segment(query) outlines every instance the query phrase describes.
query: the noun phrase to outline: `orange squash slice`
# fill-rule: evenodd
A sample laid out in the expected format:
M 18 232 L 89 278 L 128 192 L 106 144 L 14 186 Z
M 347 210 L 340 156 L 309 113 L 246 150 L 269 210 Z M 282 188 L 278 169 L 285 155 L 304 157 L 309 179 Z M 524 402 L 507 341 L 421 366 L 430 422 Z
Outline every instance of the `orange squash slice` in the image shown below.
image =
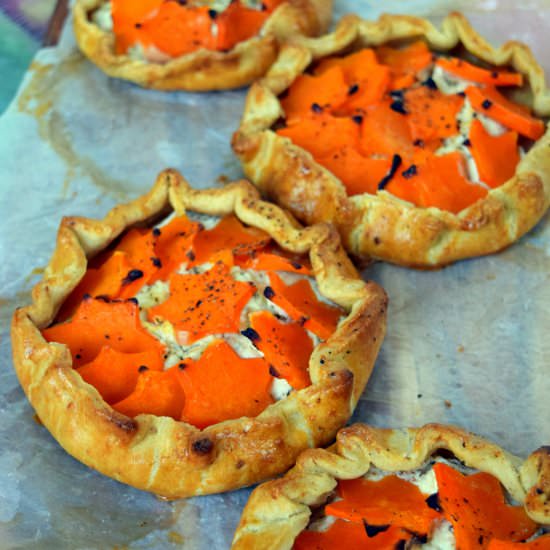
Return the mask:
M 431 423 L 419 428 L 384 429 L 362 424 L 355 424 L 341 430 L 334 445 L 327 449 L 308 450 L 302 454 L 294 468 L 281 478 L 264 483 L 254 490 L 245 508 L 233 540 L 232 549 L 281 550 L 286 547 L 301 550 L 348 548 L 370 548 L 394 550 L 408 548 L 455 548 L 463 550 L 510 550 L 522 548 L 547 549 L 550 538 L 547 528 L 550 516 L 545 493 L 550 474 L 550 455 L 546 447 L 539 448 L 524 460 L 510 454 L 491 442 L 454 426 Z M 507 504 L 512 499 L 520 505 Z
M 268 364 L 261 358 L 243 359 L 223 340 L 218 340 L 210 345 L 197 361 L 187 361 L 180 366 L 178 378 L 186 398 L 181 417 L 184 421 L 201 428 L 227 420 L 244 416 L 256 416 L 274 401 L 270 393 L 272 381 Z
M 209 334 L 215 333 L 234 332 L 238 331 L 240 313 L 245 304 L 256 291 L 255 286 L 247 283 L 236 281 L 230 277 L 227 267 L 223 263 L 218 263 L 209 270 L 200 274 L 172 274 L 170 278 L 170 298 L 164 302 L 149 309 L 148 315 L 151 320 L 158 318 L 170 321 L 173 325 L 178 334 L 178 341 L 183 344 L 191 343 Z
M 164 347 L 159 341 L 143 328 L 140 321 L 138 307 L 135 301 L 111 301 L 88 297 L 83 300 L 70 321 L 52 326 L 41 331 L 48 342 L 60 342 L 66 344 L 70 349 L 75 367 L 82 366 L 94 360 L 99 354 L 104 346 L 108 346 L 119 352 L 128 353 L 144 352 L 152 349 L 158 357 L 162 358 Z
M 298 322 L 321 338 L 326 339 L 333 333 L 342 314 L 341 310 L 333 306 L 324 303 L 317 299 L 308 281 L 303 279 L 287 286 L 276 273 L 271 273 L 269 277 L 272 290 L 269 299 L 286 311 L 292 319 Z

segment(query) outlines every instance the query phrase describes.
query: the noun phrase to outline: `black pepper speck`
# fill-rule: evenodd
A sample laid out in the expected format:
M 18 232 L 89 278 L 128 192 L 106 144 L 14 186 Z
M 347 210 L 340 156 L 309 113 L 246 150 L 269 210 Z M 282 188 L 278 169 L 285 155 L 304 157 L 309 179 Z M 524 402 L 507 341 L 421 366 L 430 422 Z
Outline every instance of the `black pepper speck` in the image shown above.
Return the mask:
M 256 331 L 251 327 L 249 327 L 242 331 L 241 330 L 241 334 L 249 339 L 254 342 L 254 341 L 258 341 L 261 339 L 260 336 L 257 331 Z
M 126 276 L 122 281 L 122 285 L 127 285 L 134 281 L 139 279 L 143 277 L 144 275 L 143 271 L 138 269 L 132 269 L 134 270 L 130 270 Z
M 363 521 L 363 525 L 366 533 L 369 538 L 370 538 L 374 537 L 380 533 L 388 530 L 390 526 L 391 525 L 385 524 L 387 525 L 369 525 L 364 519 Z
M 390 104 L 390 108 L 394 111 L 398 113 L 403 115 L 407 115 L 408 113 L 402 100 L 395 100 Z
M 402 176 L 407 179 L 409 179 L 417 175 L 418 172 L 417 167 L 415 164 L 411 164 L 409 168 L 402 172 Z

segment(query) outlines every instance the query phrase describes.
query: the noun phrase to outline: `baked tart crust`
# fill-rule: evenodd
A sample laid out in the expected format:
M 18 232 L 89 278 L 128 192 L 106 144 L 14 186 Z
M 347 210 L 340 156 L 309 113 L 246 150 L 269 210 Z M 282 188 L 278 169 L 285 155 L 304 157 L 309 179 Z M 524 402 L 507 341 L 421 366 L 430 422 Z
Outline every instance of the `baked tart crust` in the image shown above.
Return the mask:
M 226 491 L 247 485 L 280 473 L 292 466 L 301 450 L 329 443 L 351 415 L 369 377 L 385 332 L 387 296 L 376 283 L 362 281 L 341 246 L 336 231 L 327 223 L 302 229 L 292 217 L 274 205 L 261 201 L 255 188 L 245 181 L 231 183 L 222 189 L 194 191 L 177 171 L 168 170 L 161 173 L 151 191 L 133 202 L 115 207 L 100 221 L 79 217 L 64 218 L 58 232 L 56 248 L 40 282 L 32 290 L 32 305 L 15 310 L 12 322 L 12 339 L 14 366 L 22 386 L 41 421 L 66 451 L 87 465 L 115 479 L 169 498 L 175 498 Z M 95 388 L 85 382 L 73 367 L 70 351 L 64 344 L 46 342 L 40 331 L 52 323 L 61 305 L 85 274 L 88 260 L 103 250 L 127 228 L 147 226 L 174 210 L 180 216 L 186 209 L 217 216 L 233 213 L 244 223 L 264 230 L 284 249 L 297 253 L 308 253 L 320 292 L 345 310 L 347 314 L 333 335 L 314 349 L 310 359 L 311 386 L 297 391 L 269 406 L 257 417 L 231 420 L 210 426 L 202 430 L 171 418 L 144 414 L 133 419 L 117 412 L 106 403 Z
M 328 449 L 314 449 L 303 452 L 295 466 L 284 477 L 262 484 L 252 492 L 234 536 L 232 548 L 236 550 L 253 549 L 290 549 L 299 533 L 305 529 L 311 516 L 311 507 L 323 504 L 334 489 L 338 479 L 354 479 L 367 474 L 371 465 L 388 472 L 419 470 L 438 450 L 448 450 L 465 465 L 496 477 L 515 500 L 523 504 L 527 515 L 538 524 L 546 525 L 550 523 L 550 453 L 548 447 L 541 447 L 524 460 L 512 455 L 483 438 L 453 426 L 437 424 L 428 424 L 420 428 L 396 429 L 382 429 L 362 424 L 356 424 L 339 431 L 335 445 Z
M 423 39 L 433 49 L 445 52 L 460 44 L 479 59 L 496 67 L 507 65 L 524 75 L 530 89 L 530 104 L 536 115 L 550 116 L 550 95 L 542 69 L 526 45 L 511 40 L 497 49 L 487 43 L 470 25 L 462 14 L 452 13 L 444 19 L 440 29 L 425 19 L 401 15 L 384 15 L 374 22 L 362 20 L 353 15 L 344 17 L 332 33 L 316 39 L 302 38 L 283 48 L 277 60 L 265 77 L 253 85 L 249 91 L 240 127 L 233 137 L 233 149 L 241 161 L 245 174 L 266 195 L 289 210 L 306 224 L 332 220 L 336 224 L 348 251 L 360 257 L 369 257 L 415 267 L 437 267 L 465 258 L 497 252 L 516 241 L 539 221 L 550 205 L 550 160 L 547 153 L 550 143 L 550 132 L 546 132 L 521 159 L 512 178 L 491 191 L 483 198 L 456 214 L 436 208 L 421 208 L 402 200 L 383 190 L 374 195 L 366 193 L 349 197 L 340 179 L 315 161 L 310 154 L 270 129 L 284 113 L 277 96 L 289 87 L 311 62 L 326 56 L 402 40 Z
M 78 46 L 88 58 L 109 76 L 131 81 L 143 87 L 164 90 L 208 91 L 236 88 L 247 85 L 264 74 L 276 58 L 280 43 L 288 41 L 299 35 L 319 35 L 327 30 L 332 14 L 332 0 L 287 0 L 273 12 L 266 21 L 260 35 L 241 42 L 227 52 L 213 51 L 203 49 L 174 58 L 165 63 L 158 63 L 132 59 L 127 55 L 116 55 L 114 34 L 103 30 L 90 19 L 90 14 L 104 4 L 106 0 L 76 0 L 73 8 L 74 30 Z

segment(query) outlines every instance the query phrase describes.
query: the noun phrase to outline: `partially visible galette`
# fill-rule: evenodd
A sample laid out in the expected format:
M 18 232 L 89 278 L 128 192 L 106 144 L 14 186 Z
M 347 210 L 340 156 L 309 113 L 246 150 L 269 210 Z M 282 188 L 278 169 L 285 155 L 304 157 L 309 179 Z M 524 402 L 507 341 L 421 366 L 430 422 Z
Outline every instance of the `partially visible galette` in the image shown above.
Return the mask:
M 418 267 L 440 266 L 462 258 L 495 252 L 515 241 L 538 222 L 550 204 L 550 164 L 547 153 L 550 140 L 543 117 L 550 115 L 550 98 L 542 70 L 527 47 L 514 41 L 495 49 L 473 30 L 464 17 L 455 13 L 445 18 L 440 31 L 425 19 L 388 14 L 375 23 L 350 17 L 343 20 L 334 33 L 287 48 L 265 78 L 250 89 L 240 129 L 234 136 L 233 145 L 247 175 L 263 191 L 307 223 L 330 220 L 337 224 L 348 250 L 355 254 Z
M 145 87 L 167 90 L 201 91 L 234 88 L 246 85 L 264 74 L 275 59 L 280 44 L 297 36 L 318 35 L 327 30 L 332 11 L 332 0 L 190 0 L 183 2 L 175 0 L 77 0 L 73 8 L 75 34 L 79 47 L 87 57 L 109 75 L 131 81 Z
M 86 464 L 114 478 L 170 498 L 224 491 L 246 485 L 285 471 L 303 449 L 328 443 L 350 416 L 370 374 L 385 331 L 386 296 L 375 283 L 361 281 L 341 248 L 335 231 L 326 224 L 302 229 L 281 209 L 259 200 L 253 187 L 245 182 L 231 184 L 220 190 L 193 191 L 176 172 L 166 170 L 148 195 L 112 210 L 103 221 L 67 217 L 60 227 L 56 251 L 33 295 L 33 304 L 15 312 L 12 329 L 14 362 L 20 381 L 42 422 L 67 451 Z
M 232 549 L 304 550 L 371 549 L 425 549 L 495 550 L 530 549 L 547 550 L 550 546 L 550 460 L 548 447 L 541 447 L 523 461 L 484 439 L 454 427 L 432 424 L 418 429 L 388 430 L 357 424 L 339 431 L 336 445 L 328 450 L 317 449 L 304 452 L 293 469 L 282 478 L 262 485 L 252 493 L 234 537 Z

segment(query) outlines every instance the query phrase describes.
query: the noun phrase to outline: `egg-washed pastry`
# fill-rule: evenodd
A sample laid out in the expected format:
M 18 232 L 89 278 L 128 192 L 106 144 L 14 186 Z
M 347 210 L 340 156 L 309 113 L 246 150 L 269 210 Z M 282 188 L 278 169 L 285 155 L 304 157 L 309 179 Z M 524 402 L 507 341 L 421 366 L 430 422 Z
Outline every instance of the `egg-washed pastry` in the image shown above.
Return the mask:
M 207 91 L 236 88 L 247 85 L 264 74 L 276 58 L 280 44 L 299 36 L 312 36 L 321 34 L 327 30 L 332 15 L 332 0 L 192 0 L 181 2 L 173 0 L 76 0 L 73 10 L 75 34 L 78 46 L 89 59 L 110 76 L 131 81 L 144 87 L 165 90 Z
M 416 267 L 437 267 L 463 258 L 493 253 L 513 243 L 539 221 L 550 205 L 550 139 L 544 118 L 550 114 L 550 97 L 542 70 L 527 46 L 513 41 L 495 49 L 476 33 L 463 16 L 454 12 L 443 21 L 440 31 L 425 19 L 389 14 L 372 23 L 353 16 L 342 19 L 334 33 L 285 48 L 264 79 L 251 86 L 239 130 L 234 134 L 233 147 L 248 177 L 263 193 L 288 209 L 304 222 L 334 221 L 348 250 L 354 254 Z
M 342 548 L 388 550 L 392 549 L 529 550 L 547 550 L 550 546 L 550 457 L 549 447 L 541 447 L 524 460 L 510 454 L 491 442 L 453 426 L 429 424 L 421 428 L 399 429 L 381 429 L 358 423 L 340 431 L 335 445 L 329 449 L 308 450 L 299 457 L 297 465 L 281 478 L 261 485 L 252 492 L 233 539 L 233 550 L 314 550 L 336 550 Z
M 370 375 L 385 332 L 387 297 L 378 284 L 362 281 L 340 245 L 336 230 L 327 224 L 302 228 L 282 209 L 258 199 L 257 189 L 242 180 L 214 190 L 193 190 L 175 170 L 162 172 L 150 193 L 132 202 L 115 208 L 101 221 L 72 217 L 63 219 L 58 233 L 57 246 L 41 282 L 33 290 L 33 304 L 15 311 L 12 326 L 13 358 L 19 380 L 42 423 L 71 455 L 110 477 L 169 498 L 219 492 L 241 487 L 286 471 L 305 448 L 328 444 L 349 418 Z

